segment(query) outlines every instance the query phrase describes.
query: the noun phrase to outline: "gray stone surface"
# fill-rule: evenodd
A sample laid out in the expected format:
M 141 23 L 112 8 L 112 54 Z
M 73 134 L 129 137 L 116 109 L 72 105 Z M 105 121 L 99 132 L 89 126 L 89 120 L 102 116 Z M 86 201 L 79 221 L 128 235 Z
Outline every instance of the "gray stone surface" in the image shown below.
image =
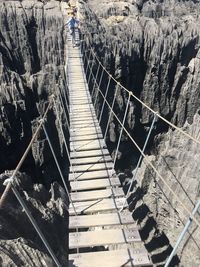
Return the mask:
M 0 173 L 15 169 L 39 123 L 39 120 L 44 113 L 48 104 L 50 95 L 66 89 L 66 83 L 64 70 L 65 54 L 65 43 L 64 20 L 60 2 L 52 1 L 45 3 L 41 1 L 0 1 Z M 24 173 L 18 179 L 20 194 L 24 199 L 62 265 L 66 265 L 67 253 L 68 202 L 61 186 L 60 177 L 43 131 L 41 130 L 33 144 L 32 148 L 21 169 Z M 10 192 L 4 208 L 0 212 L 0 266 L 54 266 L 53 262 L 19 204 Z M 63 145 L 63 141 L 59 130 L 55 112 L 55 107 L 51 107 L 48 113 L 45 124 L 57 157 L 65 177 L 67 176 L 68 163 Z M 67 141 L 68 139 L 67 131 L 62 109 L 58 108 L 66 134 Z M 0 197 L 5 187 L 2 184 L 5 175 L 1 175 L 0 184 Z
M 15 179 L 15 186 L 19 192 L 24 201 L 39 227 L 61 264 L 65 265 L 67 261 L 67 247 L 68 210 L 68 200 L 63 188 L 56 182 L 51 185 L 51 188 L 49 192 L 42 184 L 33 184 L 30 177 L 23 173 L 18 173 Z M 3 207 L 0 212 L 0 262 L 2 267 L 9 266 L 56 266 L 49 255 L 44 245 L 32 225 L 29 221 L 27 216 L 14 196 L 12 192 L 10 192 Z M 3 183 L 5 179 L 9 177 L 11 173 L 6 172 L 6 173 L 0 175 L 0 194 L 2 194 L 4 189 Z

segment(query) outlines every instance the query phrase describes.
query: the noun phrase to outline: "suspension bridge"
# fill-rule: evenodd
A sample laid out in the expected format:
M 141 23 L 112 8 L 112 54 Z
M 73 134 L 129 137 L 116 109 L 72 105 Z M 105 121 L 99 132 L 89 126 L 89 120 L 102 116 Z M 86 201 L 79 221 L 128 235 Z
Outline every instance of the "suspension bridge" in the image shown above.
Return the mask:
M 122 191 L 120 180 L 114 172 L 114 166 L 110 155 L 106 146 L 90 95 L 83 65 L 81 50 L 77 47 L 74 48 L 70 41 L 71 36 L 68 36 L 69 40 L 68 51 L 68 62 L 67 77 L 69 89 L 70 109 L 70 153 L 71 167 L 69 177 L 71 188 L 71 198 L 74 204 L 69 207 L 69 229 L 75 231 L 69 233 L 69 250 L 76 249 L 78 253 L 69 254 L 69 266 L 150 266 L 150 261 L 147 252 L 142 242 L 137 228 L 129 211 L 120 211 L 125 200 L 123 189 Z M 106 251 L 108 246 L 119 247 L 121 249 L 110 250 Z M 82 248 L 87 248 L 90 252 L 81 253 Z M 87 232 L 81 229 L 89 229 Z M 103 248 L 105 251 L 97 251 Z
M 137 179 L 137 170 L 143 159 L 153 169 L 155 173 L 176 200 L 182 207 L 188 219 L 180 235 L 174 248 L 165 263 L 165 267 L 169 266 L 178 246 L 187 232 L 192 221 L 199 227 L 200 223 L 195 216 L 200 205 L 199 199 L 192 210 L 180 199 L 165 179 L 148 159 L 145 154 L 145 149 L 155 122 L 159 118 L 194 142 L 199 145 L 200 141 L 186 132 L 171 123 L 149 107 L 139 99 L 130 91 L 119 83 L 104 67 L 92 48 L 82 36 L 80 43 L 78 30 L 76 33 L 76 41 L 81 45 L 74 47 L 71 42 L 71 36 L 67 34 L 67 52 L 66 65 L 67 89 L 64 93 L 59 90 L 56 95 L 51 96 L 45 112 L 39 121 L 38 126 L 28 146 L 11 177 L 5 181 L 5 189 L 0 200 L 0 208 L 4 205 L 7 195 L 11 189 L 37 232 L 57 267 L 63 266 L 53 251 L 22 197 L 15 186 L 15 178 L 39 133 L 43 129 L 62 181 L 70 202 L 69 209 L 69 250 L 68 267 L 89 267 L 107 266 L 111 267 L 128 266 L 153 266 L 150 257 L 140 236 L 138 228 L 132 217 L 127 200 L 130 196 L 134 180 Z M 115 172 L 115 166 L 123 132 L 126 135 L 141 154 L 133 178 L 125 195 L 119 178 Z M 136 100 L 153 114 L 153 120 L 143 148 L 139 147 L 125 126 L 131 98 Z M 65 147 L 70 165 L 70 171 L 68 179 L 70 183 L 70 192 L 68 188 L 66 178 L 60 166 L 53 146 L 45 126 L 45 119 L 48 113 L 53 107 L 58 121 L 59 128 Z M 105 141 L 107 136 L 112 117 L 118 122 L 120 129 L 114 160 L 110 155 Z M 126 105 L 121 119 L 116 115 L 114 107 L 118 90 L 123 90 L 126 97 Z M 70 136 L 70 142 L 69 147 L 66 140 L 61 117 L 58 108 L 63 111 Z M 116 89 L 110 102 L 108 98 L 108 92 L 111 81 L 116 83 Z M 106 109 L 108 113 L 106 126 L 103 132 L 100 125 Z M 106 76 L 107 81 L 106 85 L 102 90 L 101 85 Z M 96 109 L 99 96 L 101 100 L 100 110 Z

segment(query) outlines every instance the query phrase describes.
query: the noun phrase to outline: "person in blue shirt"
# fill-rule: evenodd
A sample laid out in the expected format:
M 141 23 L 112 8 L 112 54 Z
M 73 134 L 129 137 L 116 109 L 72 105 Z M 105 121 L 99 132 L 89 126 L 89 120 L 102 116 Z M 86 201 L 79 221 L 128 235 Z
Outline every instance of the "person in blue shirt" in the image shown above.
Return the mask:
M 76 45 L 75 38 L 75 28 L 79 23 L 79 22 L 75 17 L 73 13 L 70 18 L 68 20 L 66 24 L 67 26 L 68 24 L 68 28 L 70 33 L 72 37 L 72 43 L 74 47 Z

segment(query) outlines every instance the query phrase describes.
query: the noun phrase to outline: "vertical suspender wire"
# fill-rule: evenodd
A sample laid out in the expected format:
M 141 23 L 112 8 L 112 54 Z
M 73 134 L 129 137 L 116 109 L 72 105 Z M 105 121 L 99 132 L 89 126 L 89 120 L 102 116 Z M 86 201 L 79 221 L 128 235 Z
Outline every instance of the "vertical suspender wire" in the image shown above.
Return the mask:
M 57 167 L 60 175 L 63 182 L 63 184 L 65 188 L 66 192 L 71 203 L 75 213 L 76 216 L 77 214 L 77 213 L 74 205 L 72 200 L 68 189 L 64 178 L 61 170 L 57 159 L 53 148 L 47 132 L 46 129 L 45 125 L 43 125 L 43 129 L 45 133 L 47 140 L 53 156 Z
M 89 59 L 88 57 L 87 65 L 85 73 L 85 74 L 87 78 L 87 75 L 89 64 L 90 59 L 91 55 L 91 51 L 90 49 Z
M 101 76 L 99 82 L 99 84 L 96 80 L 95 82 L 98 88 L 100 89 L 101 84 L 104 72 L 104 68 L 102 68 L 102 71 Z M 96 105 L 97 99 L 99 91 L 100 90 L 97 90 L 94 103 L 94 108 Z
M 20 195 L 18 191 L 12 183 L 12 190 L 20 204 L 25 212 L 31 223 L 35 229 L 39 236 L 45 246 L 47 250 L 51 256 L 57 267 L 62 267 L 62 266 L 59 262 L 56 256 L 50 246 L 42 232 L 39 227 L 32 215 L 28 208 L 23 199 Z
M 112 173 L 114 172 L 114 169 L 116 161 L 119 148 L 121 140 L 122 134 L 124 129 L 124 125 L 126 118 L 126 116 L 127 114 L 130 101 L 130 98 L 131 94 L 129 93 L 128 99 L 124 115 L 123 119 L 120 133 L 117 146 L 114 159 Z
M 70 130 L 69 126 L 69 122 L 68 119 L 64 105 L 61 94 L 58 94 L 59 98 L 60 106 L 62 107 L 64 115 L 65 115 L 65 119 L 67 124 L 68 130 L 69 131 Z M 67 107 L 68 112 L 69 114 L 69 111 Z
M 93 57 L 92 64 L 92 65 L 90 69 L 90 73 L 88 79 L 88 85 L 89 85 L 91 77 L 93 66 L 95 61 Z
M 98 66 L 98 68 L 96 74 L 94 78 L 94 82 L 93 87 L 91 93 L 91 97 L 93 97 L 93 95 L 95 87 L 95 80 L 97 80 L 99 72 L 100 67 L 100 63 Z
M 21 167 L 29 152 L 32 146 L 32 145 L 36 138 L 41 128 L 42 128 L 43 122 L 40 122 L 39 125 L 36 130 L 31 139 L 31 140 L 24 153 L 13 173 L 10 179 L 10 181 L 14 178 Z M 2 195 L 1 194 L 0 203 L 0 209 L 1 209 L 3 205 L 5 200 L 6 200 L 7 195 L 9 192 L 11 188 L 11 182 L 9 182 L 6 186 L 6 187 Z M 46 118 L 48 112 L 52 104 L 52 99 L 49 103 L 43 116 L 43 119 Z
M 60 105 L 64 111 L 64 113 L 65 117 L 68 130 L 69 135 L 70 133 L 70 127 L 67 115 L 65 110 L 63 100 L 62 102 L 62 98 L 59 93 L 59 99 Z M 73 150 L 75 150 L 73 142 L 72 141 Z M 69 115 L 69 106 L 67 110 L 68 112 Z
M 53 99 L 54 106 L 55 108 L 56 114 L 57 120 L 58 118 L 59 125 L 63 139 L 65 146 L 67 154 L 70 164 L 71 168 L 72 168 L 72 172 L 74 177 L 74 182 L 75 180 L 75 174 L 73 165 L 71 161 L 68 147 L 66 141 L 62 126 L 62 125 L 59 115 L 57 107 L 55 101 L 55 99 Z
M 142 152 L 140 155 L 139 159 L 136 166 L 136 169 L 133 176 L 127 192 L 125 196 L 125 200 L 123 204 L 121 210 L 120 208 L 120 212 L 124 209 L 127 199 L 128 198 L 134 181 L 137 176 L 137 173 L 141 162 L 143 157 L 142 153 L 144 153 L 148 142 L 152 131 L 157 118 L 156 114 L 154 114 L 153 120 L 147 136 L 143 147 Z
M 83 64 L 85 64 L 86 56 L 87 52 L 86 54 L 87 49 L 85 48 L 87 48 L 86 41 L 84 38 L 84 43 L 83 56 L 84 54 L 83 59 Z
M 107 96 L 109 87 L 110 86 L 111 76 L 110 74 L 109 77 L 106 90 L 105 95 L 105 96 L 101 110 L 100 116 L 99 119 L 99 123 L 100 125 L 101 121 L 104 109 L 105 104 L 105 100 Z
M 176 252 L 178 247 L 185 235 L 188 229 L 192 222 L 192 218 L 190 216 L 182 231 L 172 251 L 164 266 L 164 267 L 168 267 L 172 259 Z M 198 210 L 200 206 L 200 199 L 199 199 L 195 207 L 192 212 L 192 216 L 194 216 Z
M 106 128 L 104 135 L 104 141 L 106 138 L 107 134 L 110 122 L 112 114 L 112 109 L 113 111 L 115 101 L 119 87 L 120 86 L 117 82 L 117 87 L 115 92 L 112 104 L 110 114 L 109 112 L 109 117 Z

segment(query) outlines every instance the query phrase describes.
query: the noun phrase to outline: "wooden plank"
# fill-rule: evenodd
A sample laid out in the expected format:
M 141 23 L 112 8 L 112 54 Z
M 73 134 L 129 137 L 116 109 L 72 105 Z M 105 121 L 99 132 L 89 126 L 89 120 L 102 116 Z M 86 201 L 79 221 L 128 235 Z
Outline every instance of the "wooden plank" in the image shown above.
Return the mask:
M 101 188 L 105 188 L 113 186 L 120 186 L 121 184 L 118 178 L 119 177 L 114 177 L 116 178 L 108 178 L 93 180 L 92 182 L 89 180 L 80 181 L 80 180 L 73 182 L 75 181 L 70 181 L 71 191 L 78 191 L 89 190 Z
M 73 166 L 77 165 L 88 164 L 99 163 L 104 162 L 108 162 L 112 161 L 112 158 L 109 156 L 96 156 L 98 157 L 94 156 L 96 157 L 79 158 L 71 159 L 71 164 L 72 162 Z
M 109 153 L 107 149 L 96 149 L 98 150 L 93 150 L 85 152 L 86 151 L 81 151 L 71 152 L 70 154 L 70 158 L 84 158 L 96 156 L 104 156 L 109 155 Z
M 77 141 L 73 142 L 73 148 L 74 148 L 78 151 L 89 150 L 100 149 L 106 147 L 105 143 L 103 139 L 97 139 L 99 140 L 85 141 Z M 71 149 L 72 145 L 70 142 L 70 147 Z
M 92 117 L 86 117 L 88 118 L 78 120 L 76 119 L 70 119 L 70 124 L 72 124 L 74 126 L 79 125 L 77 126 L 86 124 L 90 123 L 94 123 L 93 122 L 96 124 L 98 123 L 97 119 L 91 116 Z
M 74 136 L 78 137 L 90 135 L 92 135 L 90 134 L 95 135 L 102 134 L 100 127 L 96 127 L 91 129 L 86 128 L 78 129 L 76 128 L 70 129 L 70 136 L 72 137 L 76 137 Z
M 88 95 L 83 93 L 84 94 L 79 95 L 78 93 L 78 96 L 74 96 L 76 95 L 72 96 L 70 94 L 70 100 L 74 101 L 78 100 L 76 101 L 81 100 L 87 100 L 92 98 Z
M 69 249 L 77 248 L 90 247 L 98 246 L 115 244 L 119 244 L 135 242 L 141 242 L 141 239 L 137 229 L 133 228 L 135 229 L 119 229 L 109 230 L 93 231 L 74 233 L 69 233 Z
M 97 179 L 108 178 L 110 176 L 111 170 L 100 170 L 96 171 L 87 172 L 79 173 L 75 173 L 75 178 L 80 181 L 83 180 L 90 180 Z M 69 173 L 69 181 L 74 181 L 74 175 L 73 173 Z
M 77 214 L 88 214 L 101 212 L 114 210 L 119 209 L 121 209 L 125 200 L 125 198 L 118 198 L 114 199 L 110 198 L 112 199 L 105 199 L 90 201 L 80 202 L 76 202 L 74 203 L 75 209 Z M 75 215 L 75 212 L 70 202 L 69 210 L 69 214 L 71 215 Z M 125 205 L 126 208 L 127 204 L 127 202 Z
M 93 131 L 97 129 L 100 129 L 100 127 L 97 123 L 89 122 L 81 125 L 75 125 L 71 124 L 70 127 L 71 125 L 70 130 L 72 131 L 76 131 L 82 133 L 83 131 L 87 131 L 89 134 L 91 129 L 91 132 L 93 129 Z
M 88 228 L 92 227 L 103 226 L 119 225 L 134 224 L 133 219 L 130 212 L 126 212 L 118 213 L 117 212 L 115 213 L 95 214 L 90 215 L 70 216 L 69 219 L 69 227 L 70 229 L 79 228 Z
M 129 249 L 125 249 L 108 251 L 90 252 L 86 253 L 72 254 L 69 255 L 69 267 L 76 267 L 74 266 L 83 267 L 115 267 L 124 266 L 122 267 L 152 266 L 151 262 L 145 249 L 143 248 L 139 249 L 127 248 Z
M 76 118 L 71 117 L 70 120 L 70 122 L 74 124 L 78 124 L 78 125 L 83 123 L 84 121 L 84 123 L 87 122 L 93 122 L 98 123 L 98 122 L 97 118 L 91 115 L 89 118 L 89 116 L 84 118 L 80 118 L 74 117 Z
M 87 164 L 77 165 L 73 166 L 73 170 L 71 166 L 70 171 L 71 173 L 72 171 L 72 170 L 77 173 L 89 172 L 92 171 L 109 169 L 113 169 L 113 162 L 99 162 L 101 163 L 96 162 L 96 163 Z
M 74 102 L 76 101 L 70 101 L 70 105 L 74 106 L 78 106 L 76 105 L 80 106 L 84 106 L 88 105 L 92 103 L 91 100 L 86 100 L 88 101 L 80 101 Z
M 76 123 L 82 123 L 84 121 L 93 121 L 98 122 L 96 116 L 94 116 L 91 114 L 90 116 L 84 117 L 79 118 L 81 117 L 73 117 L 73 115 L 70 119 L 71 122 Z
M 93 140 L 101 138 L 103 138 L 102 134 L 101 133 L 97 134 L 96 133 L 94 134 L 85 135 L 77 136 L 71 136 L 70 139 L 71 142 L 76 141 L 81 141 L 86 140 L 84 141 L 89 140 L 87 141 L 92 140 Z
M 107 198 L 114 196 L 119 197 L 124 196 L 124 193 L 122 188 L 107 188 L 109 189 L 95 190 L 83 192 L 79 192 L 73 193 L 70 194 L 73 201 L 74 202 L 81 201 L 94 200 L 98 199 Z

